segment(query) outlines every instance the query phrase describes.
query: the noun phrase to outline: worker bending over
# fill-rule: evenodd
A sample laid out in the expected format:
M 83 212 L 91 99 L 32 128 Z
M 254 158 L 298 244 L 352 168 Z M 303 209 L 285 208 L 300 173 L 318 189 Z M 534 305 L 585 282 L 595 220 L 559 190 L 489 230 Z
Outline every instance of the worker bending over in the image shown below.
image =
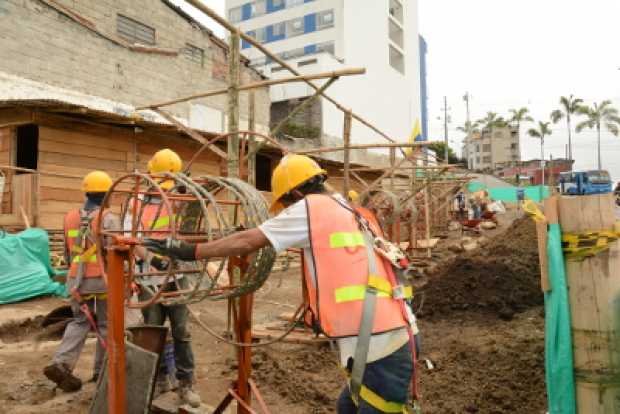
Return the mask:
M 107 330 L 106 286 L 96 250 L 96 243 L 99 212 L 103 207 L 102 226 L 103 230 L 120 230 L 120 220 L 118 216 L 109 211 L 102 205 L 104 197 L 112 184 L 112 179 L 103 171 L 93 171 L 84 177 L 82 187 L 86 200 L 82 208 L 71 210 L 64 218 L 65 255 L 69 268 L 66 285 L 71 295 L 70 303 L 74 318 L 67 326 L 60 345 L 52 359 L 52 363 L 44 368 L 44 374 L 62 390 L 68 392 L 78 391 L 82 385 L 82 381 L 72 373 L 78 360 L 91 327 L 98 336 L 92 381 L 96 382 L 101 371 L 105 350 L 105 341 Z
M 186 304 L 168 305 L 156 303 L 142 309 L 145 324 L 162 326 L 169 319 L 174 348 L 174 355 L 178 385 L 177 392 L 182 402 L 196 408 L 201 405 L 201 400 L 198 394 L 193 391 L 194 372 L 195 366 L 188 323 L 189 311 Z M 150 231 L 147 237 L 160 238 L 165 238 L 170 227 L 170 213 L 164 206 L 159 196 L 148 195 L 144 199 L 139 201 L 141 211 L 141 228 Z M 153 276 L 143 277 L 139 279 L 140 300 L 145 301 L 150 299 L 156 290 L 173 291 L 188 288 L 188 283 L 183 274 L 178 274 L 166 284 L 166 276 Z M 176 152 L 169 149 L 163 149 L 154 154 L 148 164 L 148 169 L 150 174 L 179 173 L 182 168 L 182 161 Z M 136 253 L 143 267 L 151 267 L 155 270 L 162 271 L 168 269 L 168 261 L 148 253 L 145 248 L 137 248 Z M 158 375 L 157 392 L 162 393 L 170 390 L 170 385 L 164 371 L 166 364 L 162 361 Z M 170 190 L 174 185 L 174 181 L 164 179 L 158 185 L 164 191 Z M 131 216 L 127 215 L 124 225 L 125 230 L 131 229 Z
M 145 246 L 156 253 L 175 259 L 187 261 L 246 255 L 270 245 L 278 252 L 294 247 L 303 248 L 306 263 L 305 282 L 307 288 L 311 325 L 329 337 L 337 339 L 340 352 L 340 362 L 350 375 L 349 385 L 343 389 L 338 402 L 338 414 L 358 413 L 362 414 L 403 412 L 412 378 L 415 354 L 413 343 L 415 320 L 404 300 L 410 297 L 410 290 L 397 282 L 391 264 L 373 249 L 375 237 L 381 233 L 375 218 L 369 212 L 352 208 L 342 196 L 328 193 L 324 184 L 326 172 L 307 156 L 289 155 L 284 157 L 274 171 L 272 178 L 273 203 L 271 211 L 283 211 L 257 228 L 246 230 L 210 243 L 192 244 L 176 240 L 145 240 Z

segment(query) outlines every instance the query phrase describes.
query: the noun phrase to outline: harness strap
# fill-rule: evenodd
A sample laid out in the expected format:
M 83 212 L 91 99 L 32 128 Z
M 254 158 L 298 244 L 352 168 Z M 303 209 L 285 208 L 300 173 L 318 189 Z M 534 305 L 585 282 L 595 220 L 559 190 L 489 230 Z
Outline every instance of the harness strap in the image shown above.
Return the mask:
M 351 393 L 354 401 L 359 401 L 360 394 L 362 386 L 363 375 L 366 367 L 375 314 L 378 290 L 369 284 L 366 288 L 363 304 L 362 317 L 356 346 L 351 374 Z M 364 231 L 365 245 L 368 257 L 368 270 L 369 275 L 375 275 L 378 273 L 376 259 L 373 246 L 372 237 L 368 231 Z

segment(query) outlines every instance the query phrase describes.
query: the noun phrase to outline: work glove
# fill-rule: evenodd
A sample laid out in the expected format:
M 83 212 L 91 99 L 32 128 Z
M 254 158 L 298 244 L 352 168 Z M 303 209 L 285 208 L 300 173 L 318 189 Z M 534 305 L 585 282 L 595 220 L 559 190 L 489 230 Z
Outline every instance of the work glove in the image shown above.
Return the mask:
M 152 239 L 145 239 L 143 242 L 143 246 L 153 253 L 163 256 L 166 256 L 173 259 L 184 261 L 195 261 L 196 259 L 195 253 L 196 249 L 196 245 L 185 242 L 184 241 L 167 239 L 160 240 Z
M 153 256 L 150 261 L 150 265 L 154 268 L 159 271 L 164 271 L 168 269 L 169 265 L 169 261 L 159 256 Z

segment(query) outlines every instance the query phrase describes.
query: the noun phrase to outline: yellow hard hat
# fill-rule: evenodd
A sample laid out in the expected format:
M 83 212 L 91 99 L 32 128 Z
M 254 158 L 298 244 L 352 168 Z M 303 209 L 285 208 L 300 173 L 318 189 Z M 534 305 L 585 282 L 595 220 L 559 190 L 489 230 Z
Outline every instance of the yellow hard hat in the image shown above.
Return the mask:
M 283 206 L 280 200 L 285 194 L 296 188 L 308 180 L 319 175 L 327 175 L 326 171 L 319 166 L 314 160 L 304 155 L 288 154 L 282 158 L 280 162 L 274 170 L 272 177 L 272 203 L 270 211 L 279 211 Z
M 359 198 L 359 194 L 354 190 L 349 190 L 347 194 L 349 201 L 353 202 L 357 202 L 357 201 Z
M 106 173 L 102 171 L 92 171 L 84 177 L 82 184 L 82 191 L 86 193 L 107 192 L 112 185 L 112 180 L 110 176 Z
M 182 167 L 182 161 L 178 154 L 171 150 L 166 148 L 156 152 L 148 163 L 149 173 L 161 173 L 165 172 L 176 173 L 181 171 Z
M 155 153 L 148 163 L 147 166 L 149 173 L 153 174 L 169 172 L 170 173 L 176 173 L 181 171 L 182 167 L 182 160 L 176 152 L 166 148 Z M 166 180 L 159 184 L 162 189 L 167 190 L 171 189 L 174 185 L 174 180 Z

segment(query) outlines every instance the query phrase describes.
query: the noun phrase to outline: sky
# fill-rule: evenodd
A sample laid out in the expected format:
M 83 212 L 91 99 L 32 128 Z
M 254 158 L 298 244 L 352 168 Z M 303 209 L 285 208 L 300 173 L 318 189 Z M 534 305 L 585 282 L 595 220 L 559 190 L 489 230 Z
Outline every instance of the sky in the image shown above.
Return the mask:
M 620 110 L 620 54 L 616 45 L 620 35 L 620 0 L 418 0 L 420 34 L 424 36 L 428 44 L 427 62 L 429 101 L 429 139 L 444 140 L 443 120 L 437 118 L 442 115 L 443 97 L 447 97 L 452 121 L 448 129 L 450 145 L 459 153 L 463 136 L 456 128 L 464 123 L 466 116 L 463 95 L 469 91 L 472 120 L 481 118 L 490 110 L 506 117 L 510 108 L 528 107 L 536 121 L 549 121 L 549 114 L 559 106 L 559 97 L 573 94 L 590 104 L 608 99 Z M 596 168 L 596 131 L 586 130 L 573 136 L 573 155 L 577 170 Z M 602 139 L 603 168 L 608 169 L 615 180 L 620 180 L 620 139 L 604 131 Z M 564 158 L 567 141 L 567 129 L 565 121 L 553 125 L 553 134 L 545 141 L 545 157 Z M 526 130 L 535 125 L 522 125 L 521 142 L 523 159 L 540 158 L 540 141 L 526 135 Z M 201 0 L 224 16 L 224 0 Z M 203 22 L 221 36 L 225 33 L 219 26 L 197 15 Z M 172 0 L 183 6 L 183 0 Z M 362 3 L 369 0 L 348 0 Z

